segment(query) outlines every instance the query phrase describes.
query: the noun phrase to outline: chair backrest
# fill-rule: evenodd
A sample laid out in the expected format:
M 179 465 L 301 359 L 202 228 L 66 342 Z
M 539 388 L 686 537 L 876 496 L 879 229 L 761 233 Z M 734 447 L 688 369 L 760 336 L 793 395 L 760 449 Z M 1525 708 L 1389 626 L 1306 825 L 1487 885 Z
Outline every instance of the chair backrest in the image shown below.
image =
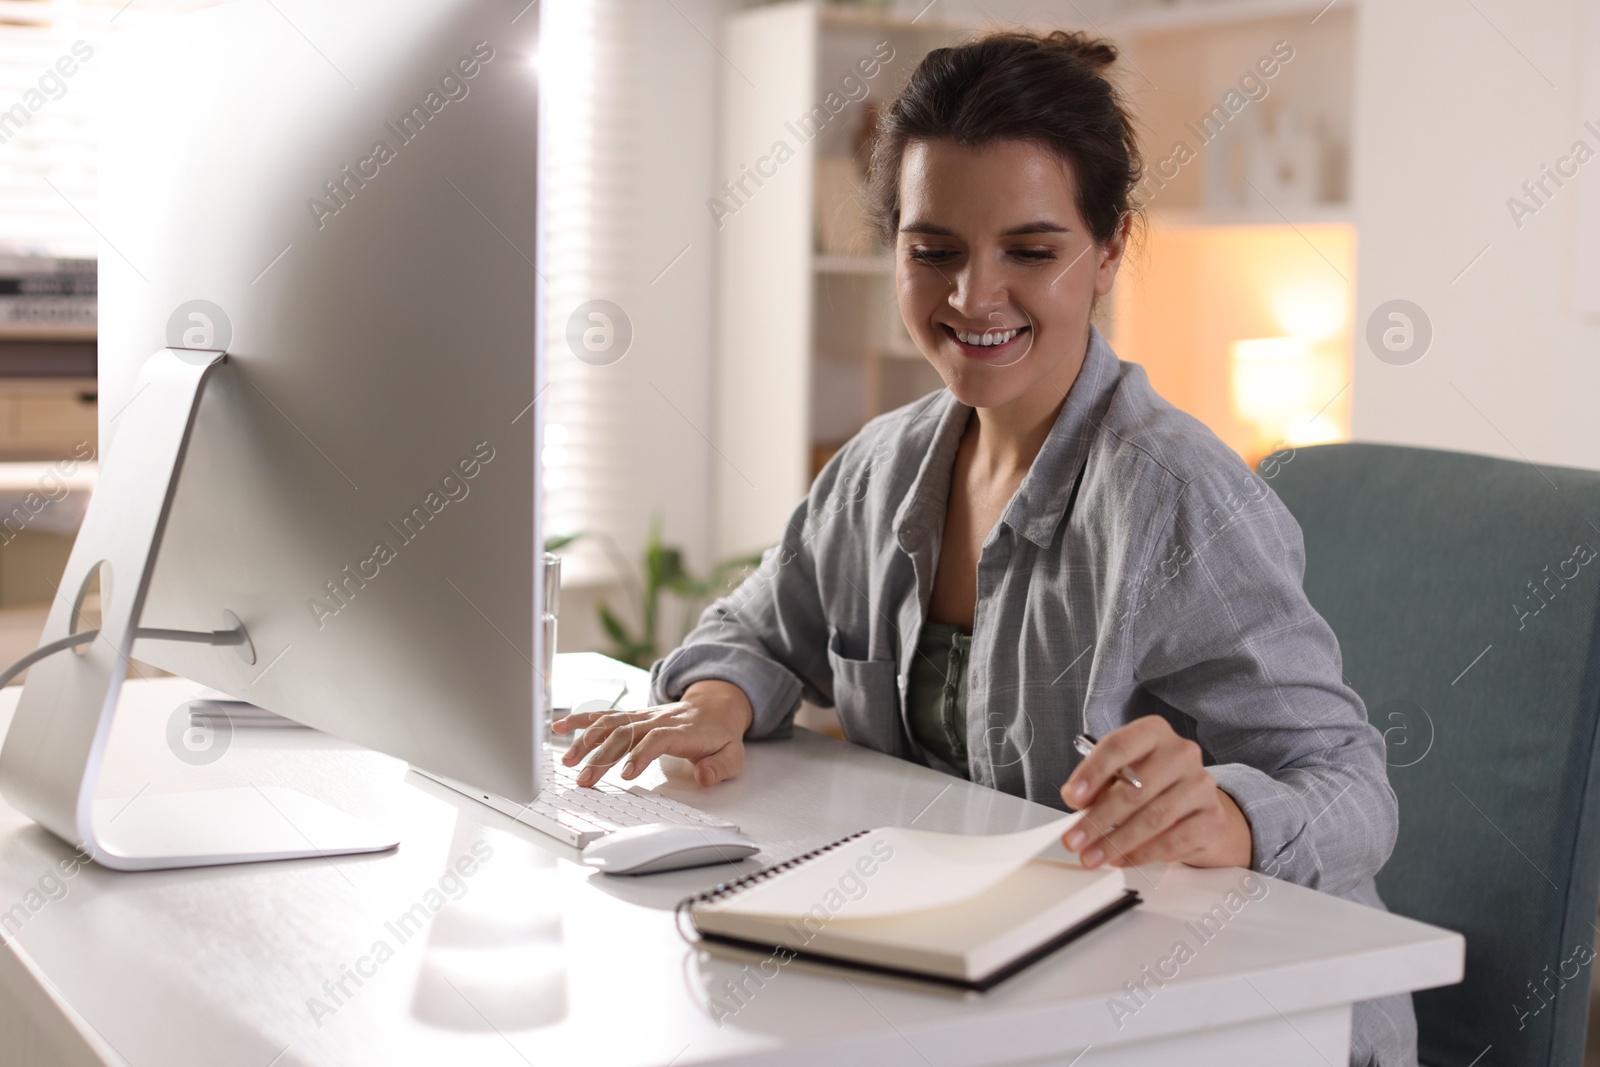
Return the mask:
M 1457 453 L 1385 445 L 1343 444 L 1301 449 L 1264 460 L 1260 471 L 1302 525 L 1306 551 L 1305 590 L 1340 639 L 1345 677 L 1367 704 L 1370 721 L 1386 734 L 1390 781 L 1399 798 L 1400 832 L 1395 852 L 1378 878 L 1379 891 L 1393 911 L 1464 933 L 1467 945 L 1465 982 L 1416 994 L 1421 1063 L 1441 1067 L 1482 1065 L 1579 1065 L 1582 1061 L 1600 881 L 1600 782 L 1596 772 L 1600 711 L 1600 473 Z

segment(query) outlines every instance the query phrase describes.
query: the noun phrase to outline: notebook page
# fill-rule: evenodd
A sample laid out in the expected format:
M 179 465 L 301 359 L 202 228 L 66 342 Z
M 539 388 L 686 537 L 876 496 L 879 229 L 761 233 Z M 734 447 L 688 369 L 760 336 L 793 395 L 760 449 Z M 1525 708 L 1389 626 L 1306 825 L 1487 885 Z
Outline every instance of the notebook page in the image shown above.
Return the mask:
M 809 913 L 844 919 L 869 918 L 906 913 L 961 902 L 994 887 L 1067 831 L 1082 816 L 1079 812 L 1029 830 L 999 835 L 961 835 L 894 827 L 880 828 L 813 857 L 798 866 L 705 907 L 715 911 L 793 919 Z

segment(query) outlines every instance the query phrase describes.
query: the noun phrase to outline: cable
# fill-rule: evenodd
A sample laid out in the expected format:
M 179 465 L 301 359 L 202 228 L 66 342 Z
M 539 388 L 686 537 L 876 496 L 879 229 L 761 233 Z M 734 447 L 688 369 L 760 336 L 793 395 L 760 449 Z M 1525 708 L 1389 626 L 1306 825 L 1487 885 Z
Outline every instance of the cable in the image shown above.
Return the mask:
M 99 630 L 88 630 L 67 636 L 36 649 L 17 661 L 0 673 L 0 688 L 4 688 L 16 676 L 36 662 L 62 651 L 87 643 L 98 636 Z
M 151 639 L 206 644 L 216 646 L 235 646 L 244 645 L 246 638 L 242 630 L 192 631 L 152 628 L 140 628 L 135 636 L 140 639 Z
M 141 628 L 136 631 L 136 638 L 207 644 L 215 646 L 239 646 L 245 643 L 246 637 L 243 629 L 208 631 L 190 631 L 154 628 Z M 79 632 L 37 648 L 0 672 L 0 689 L 4 688 L 20 673 L 39 661 L 61 652 L 88 643 L 99 635 L 98 629 Z

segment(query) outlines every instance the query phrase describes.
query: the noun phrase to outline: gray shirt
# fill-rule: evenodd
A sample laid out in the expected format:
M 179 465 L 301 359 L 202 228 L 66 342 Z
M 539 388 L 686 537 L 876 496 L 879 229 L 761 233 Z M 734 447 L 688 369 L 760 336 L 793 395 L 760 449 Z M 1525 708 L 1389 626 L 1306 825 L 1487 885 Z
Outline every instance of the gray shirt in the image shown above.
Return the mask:
M 1210 772 L 1251 823 L 1255 870 L 1381 908 L 1373 878 L 1394 848 L 1399 811 L 1386 774 L 1384 741 L 1342 675 L 1338 640 L 1305 598 L 1303 542 L 1298 524 L 1266 483 L 1208 429 L 1155 394 L 1141 366 L 1120 361 L 1092 326 L 1083 367 L 1030 470 L 981 546 L 967 694 L 967 752 L 972 781 L 1064 810 L 1060 788 L 1080 758 L 1070 743 L 1079 732 L 1102 736 L 1142 715 L 1157 714 L 1201 746 Z M 692 681 L 720 678 L 741 686 L 755 708 L 751 739 L 787 732 L 802 697 L 836 708 L 847 740 L 902 758 L 933 764 L 907 726 L 904 693 L 935 574 L 956 450 L 972 409 L 944 389 L 872 420 L 828 462 L 755 573 L 706 609 L 682 645 L 651 667 L 653 700 L 675 700 Z M 1415 1064 L 1415 1023 L 1408 996 L 1357 1005 L 1352 1063 Z

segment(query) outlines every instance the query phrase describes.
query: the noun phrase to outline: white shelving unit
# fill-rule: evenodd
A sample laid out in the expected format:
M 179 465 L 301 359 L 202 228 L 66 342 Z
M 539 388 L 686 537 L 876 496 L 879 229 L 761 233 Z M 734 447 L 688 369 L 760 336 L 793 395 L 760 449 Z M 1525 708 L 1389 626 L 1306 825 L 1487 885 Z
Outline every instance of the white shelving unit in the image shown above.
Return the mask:
M 1356 0 L 1182 0 L 1128 7 L 1122 16 L 1085 29 L 1110 35 L 1121 49 L 1119 83 L 1139 119 L 1148 180 L 1141 191 L 1148 208 L 1148 240 L 1119 281 L 1111 339 L 1121 355 L 1144 365 L 1159 392 L 1207 424 L 1249 461 L 1268 450 L 1262 436 L 1284 436 L 1247 421 L 1235 407 L 1231 345 L 1239 340 L 1300 335 L 1308 318 L 1321 323 L 1311 343 L 1312 410 L 1328 405 L 1321 419 L 1293 424 L 1309 434 L 1348 433 L 1354 336 L 1356 206 L 1350 199 L 1350 159 L 1360 146 L 1354 119 L 1355 38 L 1360 9 Z M 1297 139 L 1283 133 L 1296 127 L 1307 132 Z
M 824 248 L 819 230 L 847 230 L 848 206 L 824 221 L 817 191 L 837 178 L 841 160 L 851 158 L 870 104 L 886 104 L 928 50 L 967 35 L 971 29 L 937 21 L 833 7 L 811 0 L 738 11 L 726 23 L 721 49 L 740 72 L 727 79 L 717 180 L 728 179 L 719 231 L 719 288 L 713 477 L 718 554 L 756 549 L 774 542 L 826 456 L 873 416 L 939 387 L 942 382 L 909 342 L 894 301 L 892 258 L 867 237 Z
M 1139 116 L 1148 176 L 1146 191 L 1152 214 L 1177 225 L 1247 225 L 1349 220 L 1349 156 L 1352 143 L 1355 0 L 1188 0 L 1133 9 L 1123 18 L 1101 26 L 1122 47 L 1121 85 Z M 1251 149 L 1269 143 L 1268 128 L 1278 129 L 1287 118 L 1305 127 L 1316 147 L 1306 159 L 1283 158 L 1281 168 L 1308 170 L 1297 191 L 1282 191 L 1257 176 L 1256 187 L 1249 184 Z M 1189 154 L 1175 151 L 1181 142 Z
M 1297 205 L 1280 214 L 1269 207 L 1257 209 L 1245 208 L 1211 209 L 1206 208 L 1153 210 L 1152 215 L 1162 227 L 1174 230 L 1187 230 L 1209 228 L 1261 226 L 1314 225 L 1333 223 L 1354 224 L 1354 214 L 1348 203 L 1326 203 L 1307 205 Z
M 1106 31 L 1117 36 L 1178 30 L 1211 29 L 1270 19 L 1291 19 L 1303 24 L 1320 22 L 1326 16 L 1340 10 L 1349 11 L 1356 0 L 1174 0 L 1157 0 L 1140 4 L 1128 4 L 1126 15 L 1101 24 Z
M 893 258 L 885 254 L 818 253 L 814 255 L 813 266 L 814 271 L 819 274 L 865 275 L 892 275 L 894 266 Z

